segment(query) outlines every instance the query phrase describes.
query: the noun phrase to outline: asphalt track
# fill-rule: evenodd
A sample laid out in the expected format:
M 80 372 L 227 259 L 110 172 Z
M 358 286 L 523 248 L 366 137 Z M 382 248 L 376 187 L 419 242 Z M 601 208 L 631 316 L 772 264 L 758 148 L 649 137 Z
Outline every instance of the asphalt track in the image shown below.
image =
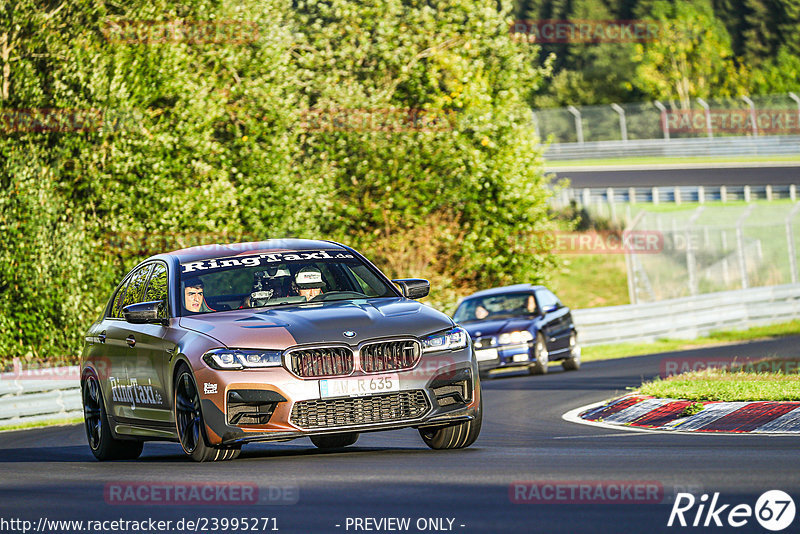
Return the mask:
M 583 170 L 574 169 L 554 172 L 557 181 L 568 177 L 573 188 L 626 187 L 675 186 L 689 186 L 702 185 L 706 186 L 779 185 L 800 184 L 800 166 L 770 166 L 764 165 L 756 167 L 748 166 L 737 167 L 718 167 L 696 168 L 692 165 L 685 168 L 633 168 L 629 167 L 612 170 L 587 169 Z
M 657 374 L 665 358 L 789 355 L 800 353 L 800 337 L 587 364 L 579 372 L 564 372 L 557 366 L 544 376 L 513 375 L 484 381 L 485 418 L 481 436 L 471 448 L 459 451 L 432 451 L 426 448 L 413 429 L 363 435 L 356 445 L 345 450 L 322 453 L 307 440 L 246 446 L 239 461 L 199 465 L 185 459 L 177 444 L 146 444 L 141 460 L 101 464 L 91 457 L 81 425 L 0 433 L 0 519 L 25 519 L 37 526 L 39 519 L 126 520 L 198 518 L 272 517 L 280 532 L 328 533 L 349 532 L 395 532 L 399 530 L 355 530 L 347 518 L 411 518 L 409 532 L 438 530 L 416 528 L 419 518 L 452 518 L 453 532 L 605 532 L 616 533 L 698 531 L 728 532 L 733 528 L 666 527 L 675 492 L 687 489 L 697 494 L 719 492 L 719 504 L 755 504 L 757 497 L 766 490 L 779 489 L 791 494 L 800 508 L 800 462 L 796 459 L 800 437 L 744 435 L 686 435 L 629 432 L 570 423 L 561 419 L 565 411 L 610 397 Z M 297 503 L 277 505 L 109 505 L 104 496 L 105 485 L 125 482 L 164 483 L 205 482 L 255 483 L 260 488 L 295 487 Z M 664 500 L 659 504 L 514 504 L 509 497 L 509 485 L 515 481 L 561 481 L 565 480 L 654 481 L 663 486 Z M 736 532 L 765 532 L 753 518 Z M 797 532 L 800 519 L 796 518 L 787 532 Z M 198 532 L 220 532 L 209 525 Z M 20 532 L 6 525 L 5 532 Z M 692 521 L 696 507 L 686 517 Z

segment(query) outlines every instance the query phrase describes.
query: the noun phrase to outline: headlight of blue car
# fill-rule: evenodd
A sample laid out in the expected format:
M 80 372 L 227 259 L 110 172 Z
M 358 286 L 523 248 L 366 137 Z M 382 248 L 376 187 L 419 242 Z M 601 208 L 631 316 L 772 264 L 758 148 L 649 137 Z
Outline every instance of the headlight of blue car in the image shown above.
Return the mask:
M 514 331 L 512 332 L 508 332 L 501 334 L 498 338 L 498 344 L 502 345 L 519 344 L 526 343 L 533 340 L 533 335 L 528 331 Z

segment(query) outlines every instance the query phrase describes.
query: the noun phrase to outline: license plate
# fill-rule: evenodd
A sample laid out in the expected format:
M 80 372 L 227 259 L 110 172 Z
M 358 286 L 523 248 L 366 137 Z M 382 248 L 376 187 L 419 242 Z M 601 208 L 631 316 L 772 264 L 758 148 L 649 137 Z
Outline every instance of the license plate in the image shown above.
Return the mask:
M 319 381 L 320 393 L 321 398 L 340 397 L 345 396 L 352 397 L 370 395 L 391 392 L 395 392 L 400 390 L 400 385 L 397 373 L 386 375 L 354 378 L 332 379 L 324 379 Z
M 513 357 L 513 362 L 525 362 L 529 361 L 529 356 L 526 354 L 519 354 L 514 356 Z
M 490 348 L 492 349 L 486 349 L 476 350 L 476 356 L 477 360 L 482 361 L 489 360 L 493 360 L 498 358 L 498 354 L 497 349 Z

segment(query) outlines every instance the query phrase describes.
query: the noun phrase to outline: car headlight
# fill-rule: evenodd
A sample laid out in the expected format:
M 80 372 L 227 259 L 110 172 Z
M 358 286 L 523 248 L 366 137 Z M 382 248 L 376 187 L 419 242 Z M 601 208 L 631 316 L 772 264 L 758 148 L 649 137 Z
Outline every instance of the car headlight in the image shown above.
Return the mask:
M 249 368 L 263 368 L 280 366 L 282 363 L 282 351 L 258 350 L 218 349 L 214 349 L 204 354 L 203 358 L 204 362 L 214 369 L 223 370 L 235 370 Z
M 533 340 L 533 335 L 528 331 L 514 331 L 512 332 L 508 332 L 501 334 L 498 338 L 498 344 L 500 345 L 519 344 L 528 342 Z
M 463 348 L 467 346 L 469 337 L 466 331 L 459 327 L 457 327 L 442 333 L 434 334 L 422 339 L 423 352 L 453 350 Z

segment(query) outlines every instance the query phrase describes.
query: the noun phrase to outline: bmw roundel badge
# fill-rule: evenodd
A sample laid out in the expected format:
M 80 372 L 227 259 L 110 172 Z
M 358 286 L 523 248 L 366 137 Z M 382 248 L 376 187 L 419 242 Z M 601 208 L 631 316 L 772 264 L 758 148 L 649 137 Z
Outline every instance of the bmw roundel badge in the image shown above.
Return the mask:
M 356 332 L 348 330 L 343 332 L 343 335 L 348 338 L 352 338 L 356 336 Z

